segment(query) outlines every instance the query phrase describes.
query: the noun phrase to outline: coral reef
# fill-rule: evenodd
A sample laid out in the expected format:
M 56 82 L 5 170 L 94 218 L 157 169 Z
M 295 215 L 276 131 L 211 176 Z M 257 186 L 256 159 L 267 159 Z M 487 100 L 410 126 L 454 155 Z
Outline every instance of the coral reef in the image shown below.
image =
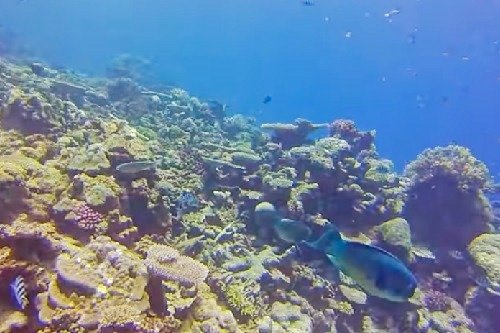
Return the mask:
M 467 148 L 454 145 L 427 149 L 406 167 L 405 174 L 409 179 L 407 190 L 408 195 L 404 213 L 416 238 L 433 246 L 442 248 L 464 250 L 472 239 L 482 233 L 490 230 L 490 223 L 493 219 L 491 207 L 483 192 L 490 188 L 491 180 L 486 166 L 475 158 Z M 445 233 L 447 237 L 443 240 Z
M 450 146 L 426 150 L 399 175 L 394 171 L 392 162 L 377 155 L 374 131 L 360 131 L 352 120 L 340 119 L 327 124 L 314 124 L 301 118 L 290 124 L 264 124 L 259 130 L 254 119 L 239 115 L 227 115 L 225 105 L 215 101 L 202 101 L 177 87 L 158 91 L 143 85 L 141 73 L 144 61 L 125 56 L 117 60 L 109 72 L 111 79 L 95 79 L 52 69 L 44 64 L 17 65 L 0 59 L 0 332 L 218 332 L 222 333 L 279 332 L 498 332 L 499 248 L 498 234 L 492 233 L 493 212 L 485 193 L 491 186 L 487 168 L 464 147 Z M 371 296 L 347 276 L 340 273 L 321 255 L 301 248 L 299 240 L 319 237 L 330 223 L 335 223 L 345 238 L 379 246 L 405 261 L 418 278 L 419 288 L 409 302 L 396 305 Z M 10 284 L 22 280 L 28 305 L 23 310 L 10 298 Z M 319 129 L 327 129 L 327 137 L 312 138 L 308 135 Z M 299 235 L 287 234 L 293 227 Z

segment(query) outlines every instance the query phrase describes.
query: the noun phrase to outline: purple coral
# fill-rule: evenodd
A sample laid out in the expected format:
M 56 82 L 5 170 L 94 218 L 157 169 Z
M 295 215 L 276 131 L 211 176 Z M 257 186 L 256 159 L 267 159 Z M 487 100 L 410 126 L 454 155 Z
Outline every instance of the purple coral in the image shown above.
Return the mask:
M 96 230 L 97 226 L 102 220 L 103 216 L 98 212 L 94 210 L 86 204 L 81 204 L 77 206 L 72 210 L 75 216 L 74 221 L 77 226 L 82 229 L 87 230 Z
M 360 131 L 352 120 L 344 119 L 337 119 L 328 125 L 329 131 L 330 136 L 340 138 L 347 141 L 352 147 L 353 152 L 358 153 L 365 150 L 371 150 L 374 139 L 374 131 Z
M 447 309 L 450 305 L 450 301 L 445 293 L 435 290 L 430 289 L 432 290 L 427 291 L 424 296 L 424 303 L 427 309 L 431 311 L 443 311 Z
M 338 119 L 330 123 L 328 127 L 330 136 L 338 136 L 344 139 L 354 138 L 358 136 L 358 132 L 357 128 L 355 124 L 352 120 L 344 119 Z

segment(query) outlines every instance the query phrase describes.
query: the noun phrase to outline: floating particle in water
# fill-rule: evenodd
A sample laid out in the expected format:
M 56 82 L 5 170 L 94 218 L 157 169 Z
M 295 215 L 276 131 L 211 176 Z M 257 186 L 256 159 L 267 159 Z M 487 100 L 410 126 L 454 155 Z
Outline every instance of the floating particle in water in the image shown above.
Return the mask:
M 418 74 L 417 70 L 413 68 L 409 67 L 405 69 L 406 73 L 410 76 L 412 77 L 416 77 Z
M 409 44 L 414 45 L 416 42 L 416 35 L 413 33 L 412 33 L 409 35 L 408 36 L 407 40 Z
M 371 13 L 369 12 L 365 12 L 364 15 L 366 18 L 367 18 L 371 16 Z
M 351 38 L 352 34 L 352 32 L 351 31 L 347 31 L 345 35 L 346 38 Z
M 331 19 L 328 17 L 326 17 L 324 18 L 325 22 L 327 22 Z
M 400 13 L 400 10 L 396 8 L 394 9 L 393 9 L 388 12 L 384 13 L 384 17 L 389 18 L 390 18 Z
M 468 61 L 471 59 L 467 56 L 462 56 L 461 60 L 464 61 Z
M 382 82 L 386 82 L 387 80 L 385 76 L 382 76 L 381 79 Z
M 417 107 L 420 109 L 422 109 L 426 107 L 427 98 L 421 95 L 417 95 L 416 98 L 417 103 Z

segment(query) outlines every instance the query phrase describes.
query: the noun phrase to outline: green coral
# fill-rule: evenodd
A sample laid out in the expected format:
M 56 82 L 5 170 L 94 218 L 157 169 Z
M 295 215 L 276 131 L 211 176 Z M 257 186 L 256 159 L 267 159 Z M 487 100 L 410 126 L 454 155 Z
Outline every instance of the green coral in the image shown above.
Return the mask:
M 349 302 L 345 301 L 333 301 L 330 305 L 332 308 L 333 309 L 338 311 L 343 314 L 350 316 L 354 314 L 354 309 L 352 305 Z
M 468 246 L 468 250 L 476 265 L 480 267 L 485 273 L 489 283 L 496 288 L 500 288 L 500 234 L 482 234 L 474 239 Z
M 389 160 L 385 159 L 381 159 L 369 158 L 368 163 L 369 167 L 364 176 L 364 180 L 372 185 L 377 187 L 381 186 L 385 184 L 389 184 L 394 183 L 396 179 L 396 175 L 393 171 L 393 163 Z
M 83 191 L 80 198 L 87 202 L 90 206 L 97 207 L 105 207 L 111 209 L 117 206 L 119 196 L 122 191 L 120 185 L 116 183 L 114 177 L 110 176 L 99 175 L 94 177 L 83 174 L 76 177 L 73 186 L 78 193 L 78 187 L 81 186 Z
M 260 309 L 260 305 L 257 298 L 252 296 L 252 290 L 255 286 L 254 287 L 255 282 L 231 281 L 233 282 L 223 285 L 222 292 L 229 308 L 243 321 L 246 321 L 250 319 L 255 318 L 258 316 Z
M 375 228 L 378 232 L 381 237 L 382 241 L 390 246 L 401 250 L 405 255 L 407 259 L 411 252 L 411 245 L 412 247 L 410 226 L 406 220 L 402 218 L 395 218 L 381 224 L 381 225 Z
M 87 148 L 85 147 L 73 150 L 69 159 L 68 170 L 78 173 L 82 172 L 86 173 L 90 175 L 95 175 L 108 171 L 111 165 L 107 157 L 106 152 L 102 146 L 98 144 L 94 145 Z

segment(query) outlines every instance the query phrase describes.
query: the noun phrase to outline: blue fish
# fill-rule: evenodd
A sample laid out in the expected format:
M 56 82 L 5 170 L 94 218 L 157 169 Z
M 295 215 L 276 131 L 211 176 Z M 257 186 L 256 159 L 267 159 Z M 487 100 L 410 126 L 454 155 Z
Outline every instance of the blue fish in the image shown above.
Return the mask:
M 273 225 L 273 229 L 275 233 L 280 239 L 285 241 L 289 243 L 296 243 L 300 241 L 307 240 L 312 236 L 312 230 L 303 222 L 284 218 L 274 221 Z
M 413 295 L 417 286 L 417 280 L 411 272 L 400 260 L 390 253 L 377 247 L 357 242 L 342 239 L 341 235 L 337 228 L 330 224 L 326 229 L 325 233 L 317 240 L 313 242 L 302 242 L 316 250 L 324 252 L 327 257 L 338 269 L 351 278 L 367 293 L 374 296 L 396 302 L 405 302 Z
M 16 278 L 10 285 L 10 289 L 15 302 L 18 309 L 23 310 L 26 308 L 29 302 L 25 286 L 24 278 L 20 275 L 16 277 Z

